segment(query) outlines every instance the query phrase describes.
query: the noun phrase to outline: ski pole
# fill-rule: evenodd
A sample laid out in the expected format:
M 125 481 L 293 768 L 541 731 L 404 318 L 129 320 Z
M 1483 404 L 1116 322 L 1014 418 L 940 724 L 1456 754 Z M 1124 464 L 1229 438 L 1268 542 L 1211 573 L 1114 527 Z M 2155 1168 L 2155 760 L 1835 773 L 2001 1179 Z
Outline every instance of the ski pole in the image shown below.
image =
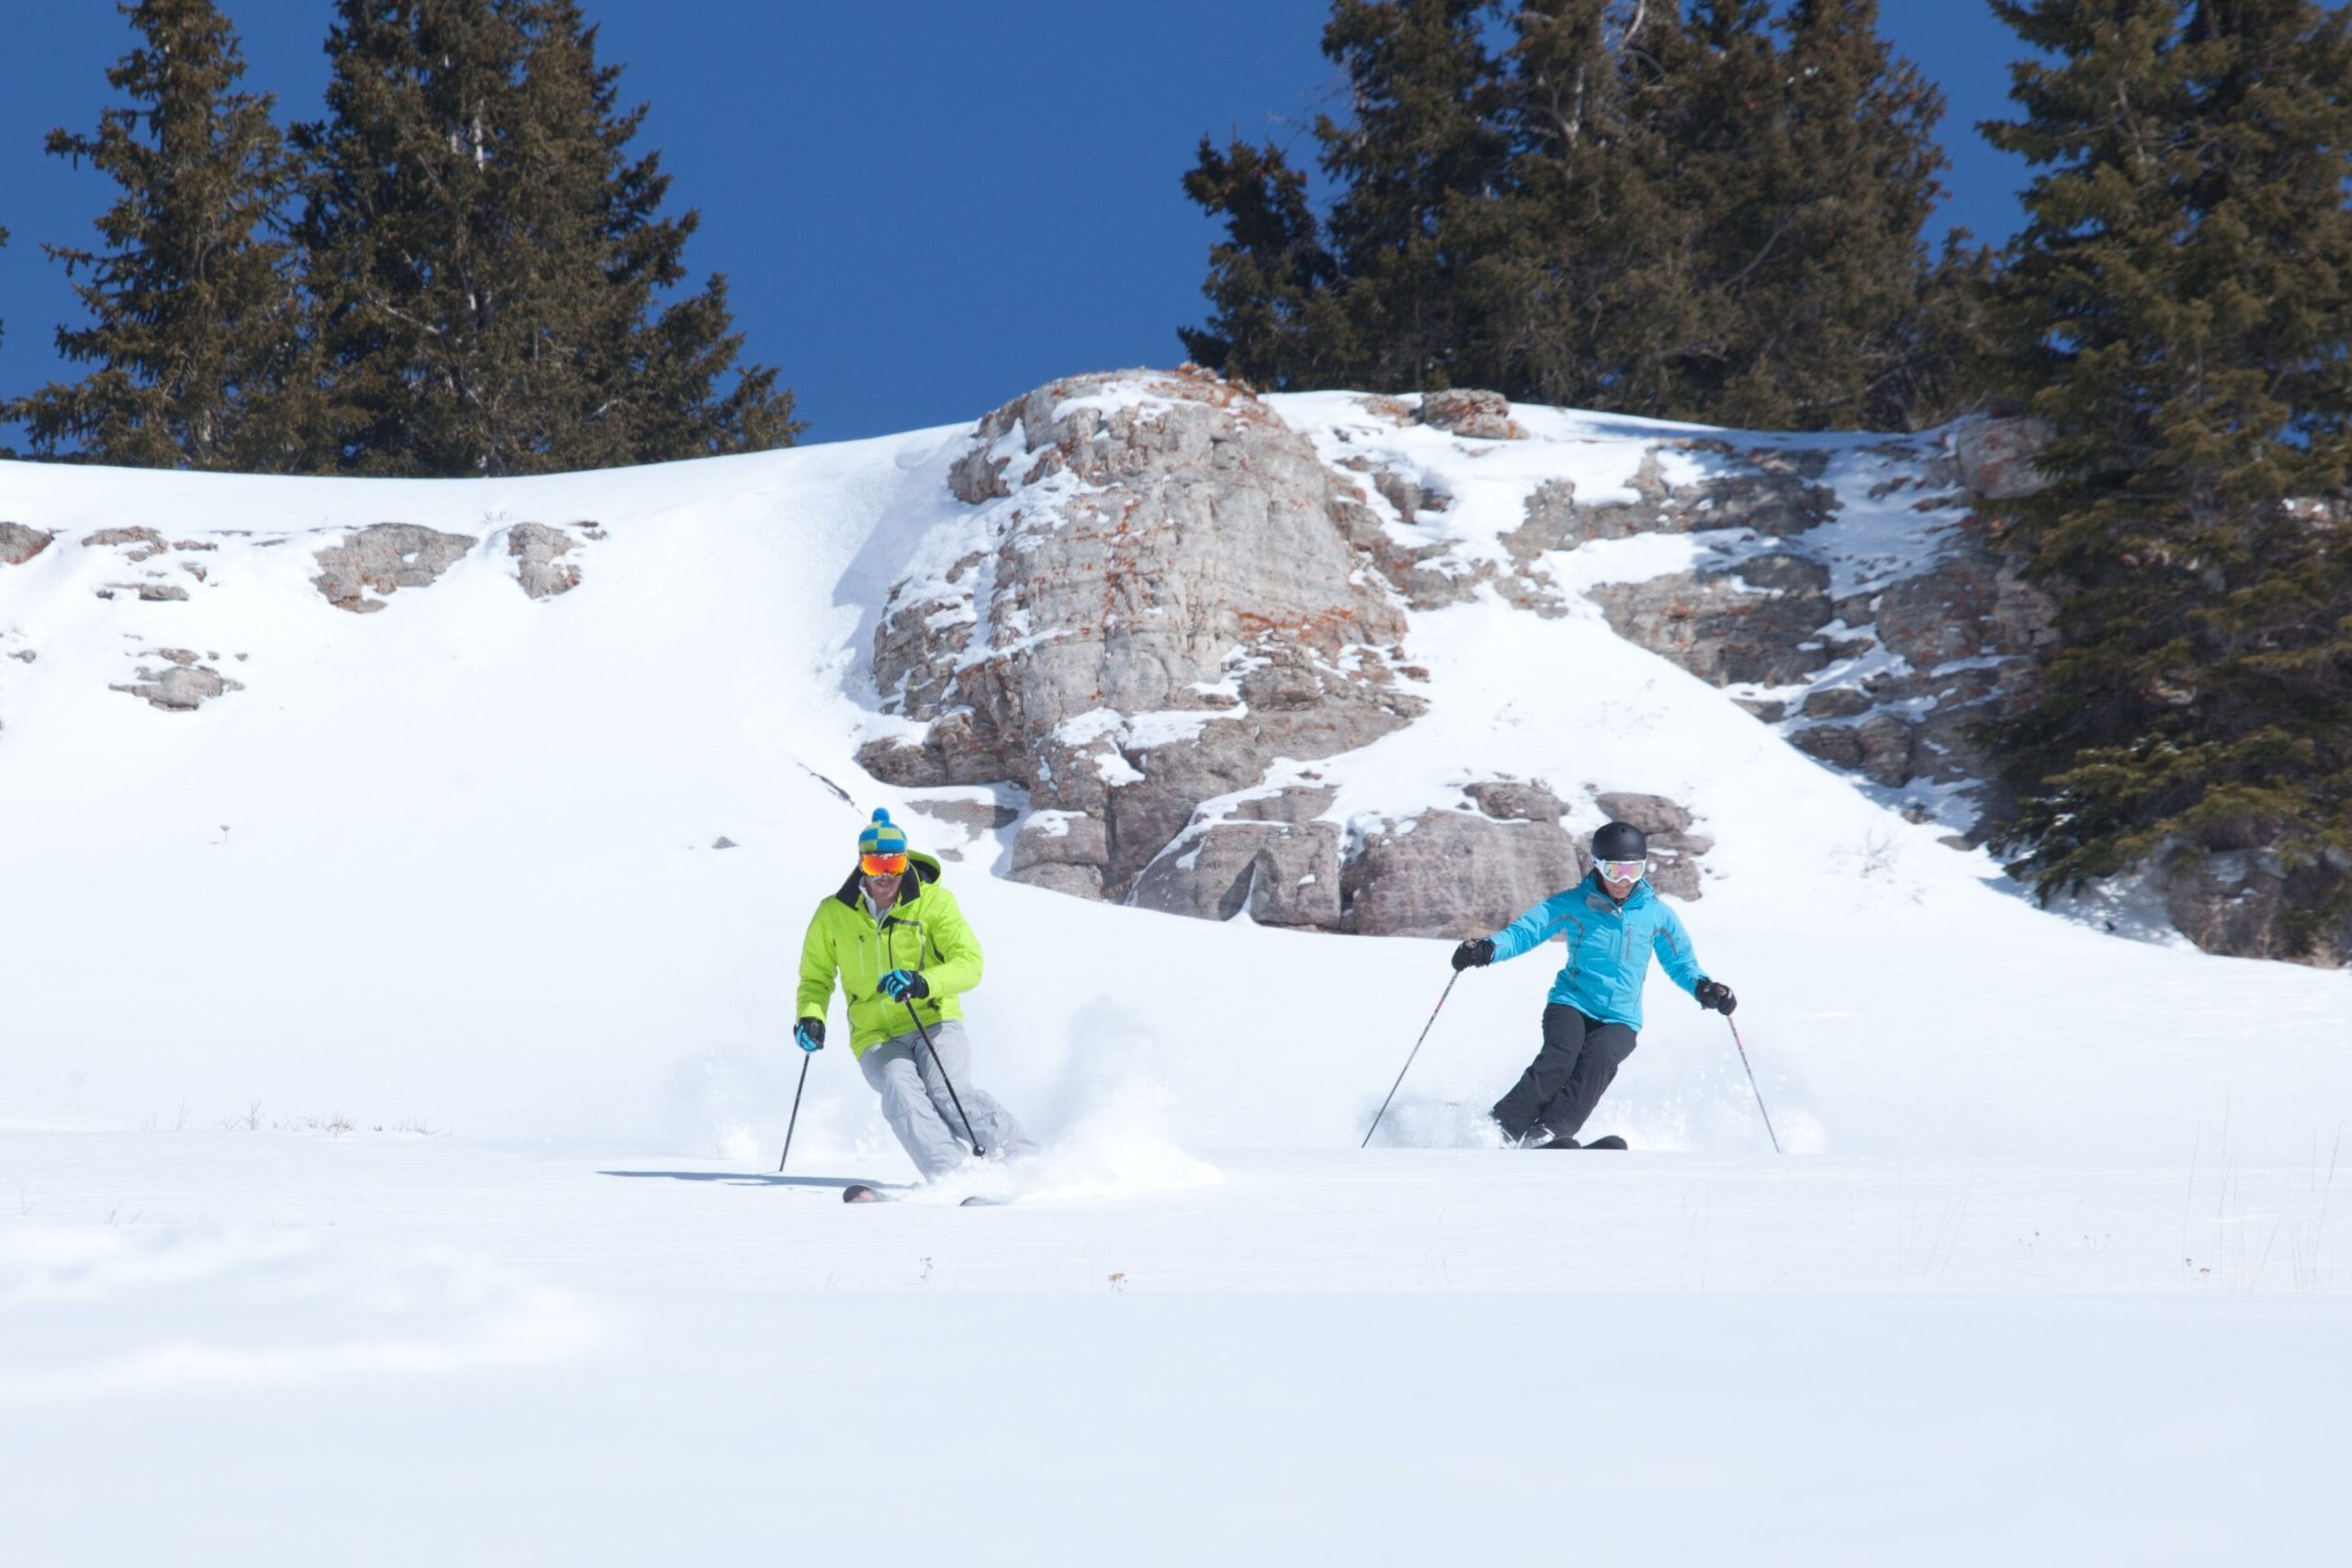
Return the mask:
M 796 1093 L 782 1156 L 779 1161 L 778 1173 L 782 1173 L 788 1159 L 789 1148 L 797 1123 L 797 1118 L 806 1083 L 811 1054 L 803 1052 L 803 1068 Z
M 1737 1030 L 1727 1011 L 1724 1016 L 1748 1078 L 1762 1117 L 1776 1154 L 1781 1151 L 1762 1099 Z
M 936 1049 L 915 1010 L 912 999 L 909 999 L 905 1005 L 944 1086 L 966 1128 L 967 1138 L 972 1144 L 975 1157 L 984 1157 L 985 1151 L 977 1136 Z
M 1407 1061 L 1367 1131 L 1360 1148 L 1368 1147 L 1369 1142 L 1403 1080 L 1434 1021 L 1462 971 L 1456 970 L 1442 994 L 1440 1000 L 1408 1055 Z

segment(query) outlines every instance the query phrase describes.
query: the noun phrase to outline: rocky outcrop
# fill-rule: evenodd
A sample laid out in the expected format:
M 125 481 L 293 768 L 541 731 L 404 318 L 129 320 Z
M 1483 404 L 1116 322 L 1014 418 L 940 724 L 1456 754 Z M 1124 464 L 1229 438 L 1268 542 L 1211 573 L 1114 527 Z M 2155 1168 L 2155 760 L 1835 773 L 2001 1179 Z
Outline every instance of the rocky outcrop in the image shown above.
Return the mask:
M 1485 390 L 1459 389 L 1425 392 L 1420 400 L 1419 418 L 1423 423 L 1468 438 L 1499 440 L 1524 439 L 1527 433 L 1511 419 L 1509 402 L 1501 394 Z
M 167 711 L 193 712 L 204 703 L 226 693 L 243 690 L 242 683 L 223 676 L 209 665 L 198 662 L 198 655 L 192 650 L 168 648 L 147 650 L 145 656 L 164 660 L 164 668 L 140 667 L 134 682 L 109 685 L 109 689 L 146 699 L 153 706 Z
M 1336 824 L 1317 819 L 1333 803 L 1333 790 L 1295 786 L 1239 804 L 1226 818 L 1205 828 L 1147 868 L 1136 886 L 1133 901 L 1145 908 L 1223 920 L 1245 910 L 1257 923 L 1338 930 L 1341 919 L 1341 831 Z
M 52 534 L 16 522 L 0 521 L 0 565 L 21 565 L 41 553 L 52 542 Z
M 910 788 L 1005 784 L 1026 794 L 1009 874 L 1037 886 L 1196 916 L 1333 930 L 1450 936 L 1491 928 L 1582 874 L 1581 829 L 1600 813 L 1640 824 L 1651 837 L 1653 884 L 1671 897 L 1698 897 L 1707 839 L 1677 802 L 1626 792 L 1563 799 L 1526 781 L 1486 780 L 1453 796 L 1359 818 L 1307 763 L 1353 751 L 1414 716 L 1422 673 L 1403 661 L 1403 615 L 1491 594 L 1544 616 L 1600 613 L 1618 634 L 1724 689 L 1792 742 L 1914 819 L 1985 824 L 2007 810 L 1981 728 L 2019 711 L 2053 642 L 2054 604 L 1993 545 L 2002 504 L 2044 489 L 2049 428 L 2032 420 L 1981 419 L 1918 437 L 1742 437 L 1514 417 L 1501 396 L 1466 389 L 1313 404 L 1294 434 L 1248 390 L 1188 368 L 1058 381 L 989 414 L 944 477 L 971 513 L 923 540 L 878 618 L 872 666 L 888 721 L 860 756 L 873 773 Z M 2258 865 L 2235 882 L 2206 869 L 2173 874 L 2182 928 L 2220 951 L 2294 940 Z M 1517 509 L 1517 525 L 1495 526 L 1498 500 Z M 2277 872 L 2280 908 L 2299 897 Z
M 371 613 L 384 609 L 387 599 L 368 597 L 370 592 L 387 596 L 400 589 L 427 587 L 478 543 L 472 536 L 441 532 L 413 525 L 384 523 L 345 536 L 342 543 L 315 553 L 322 572 L 311 581 L 334 606 L 356 613 Z
M 1832 595 L 1833 575 L 1810 536 L 1839 513 L 1838 492 L 1825 481 L 1830 452 L 1796 446 L 1742 449 L 1708 438 L 1662 437 L 1625 484 L 1634 499 L 1589 506 L 1565 478 L 1532 490 L 1521 528 L 1502 536 L 1516 575 L 1495 580 L 1505 597 L 1548 615 L 1568 611 L 1544 565 L 1551 553 L 1649 533 L 1697 533 L 1747 542 L 1690 569 L 1586 589 L 1616 632 L 1717 685 L 1743 689 L 1737 698 L 1811 755 L 1891 792 L 1950 784 L 1973 791 L 1982 818 L 2007 807 L 1974 727 L 2014 712 L 2031 689 L 2040 659 L 2052 644 L 2054 605 L 1990 547 L 1987 524 L 1964 509 L 1974 493 L 1949 488 L 1967 480 L 2011 496 L 2038 482 L 2029 464 L 2047 434 L 2029 422 L 1977 421 L 1959 429 L 1951 452 L 1930 443 L 1895 441 L 1872 450 L 1891 469 L 1872 497 L 1918 491 L 1911 506 L 1952 518 L 1928 568 L 1839 600 Z M 1698 478 L 1690 477 L 1689 457 L 1705 459 Z
M 1826 568 L 1795 555 L 1773 553 L 1751 556 L 1727 567 L 1668 574 L 1637 582 L 1601 585 L 1589 592 L 1619 635 L 1664 656 L 1715 684 L 1749 683 L 1778 685 L 1802 681 L 1831 661 L 1832 652 L 1817 633 L 1833 616 Z
M 575 542 L 562 531 L 535 522 L 514 525 L 508 531 L 508 554 L 516 563 L 516 577 L 526 595 L 534 600 L 563 594 L 578 585 L 582 577 L 578 564 L 558 562 L 558 558 L 572 550 Z
M 138 562 L 166 552 L 171 547 L 158 531 L 150 526 L 103 528 L 85 537 L 81 542 L 85 547 L 125 547 L 128 560 Z
M 1839 627 L 1858 622 L 1865 632 L 1844 639 L 1823 627 L 1819 645 L 1831 653 L 1883 649 L 1875 668 L 1861 676 L 1836 675 L 1807 691 L 1792 706 L 1787 726 L 1790 741 L 1809 754 L 1894 792 L 1917 785 L 1971 784 L 1984 815 L 1997 816 L 2008 807 L 1975 727 L 2016 714 L 2032 691 L 2041 659 L 2054 644 L 2054 604 L 1984 544 L 1979 525 L 1962 527 L 1930 568 L 1838 608 Z
M 874 672 L 888 711 L 910 722 L 859 753 L 876 776 L 909 786 L 1014 783 L 1028 790 L 1034 811 L 1015 842 L 1010 875 L 1085 897 L 1125 897 L 1207 800 L 1256 788 L 1275 759 L 1308 760 L 1354 749 L 1406 722 L 1424 706 L 1393 662 L 1404 619 L 1386 593 L 1362 572 L 1342 516 L 1349 504 L 1308 442 L 1238 387 L 1191 369 L 1165 375 L 1092 376 L 1052 384 L 989 414 L 946 477 L 956 495 L 980 510 L 933 533 L 890 595 L 875 635 Z M 1172 867 L 1154 878 L 1155 899 L 1222 908 L 1231 887 L 1212 886 L 1229 854 L 1224 847 L 1184 870 L 1203 886 L 1178 891 Z
M 2352 855 L 2289 869 L 2275 855 L 2248 850 L 2204 852 L 2184 849 L 2174 853 L 2160 871 L 2167 911 L 2175 925 L 2203 951 L 2233 956 L 2290 959 L 2335 968 L 2352 963 L 2352 919 L 2314 919 L 2312 911 L 2327 908 L 2352 874 Z
M 1341 929 L 1366 934 L 1462 939 L 1492 932 L 1533 905 L 1578 881 L 1589 869 L 1578 843 L 1555 822 L 1503 821 L 1468 812 L 1431 809 L 1406 820 L 1364 830 L 1341 873 Z
M 1829 457 L 1820 450 L 1772 448 L 1741 451 L 1724 441 L 1686 437 L 1664 439 L 1645 452 L 1627 485 L 1634 496 L 1581 502 L 1572 479 L 1545 480 L 1529 495 L 1521 528 L 1502 536 L 1507 549 L 1523 567 L 1545 551 L 1570 549 L 1591 540 L 1624 538 L 1643 534 L 1740 529 L 1777 538 L 1792 538 L 1824 524 L 1838 509 L 1837 492 L 1820 481 Z M 1689 484 L 1671 483 L 1663 458 L 1668 452 L 1713 459 L 1715 470 Z
M 2051 479 L 2036 466 L 2035 459 L 2046 449 L 2054 433 L 2046 421 L 2031 418 L 1989 418 L 1968 421 L 1954 431 L 1951 446 L 1960 482 L 1977 497 L 1990 501 L 2016 499 L 2038 493 L 2049 486 Z
M 913 797 L 909 804 L 928 817 L 959 827 L 975 838 L 1010 826 L 1020 818 L 1020 809 L 997 799 L 986 792 L 973 791 L 957 795 L 929 795 Z

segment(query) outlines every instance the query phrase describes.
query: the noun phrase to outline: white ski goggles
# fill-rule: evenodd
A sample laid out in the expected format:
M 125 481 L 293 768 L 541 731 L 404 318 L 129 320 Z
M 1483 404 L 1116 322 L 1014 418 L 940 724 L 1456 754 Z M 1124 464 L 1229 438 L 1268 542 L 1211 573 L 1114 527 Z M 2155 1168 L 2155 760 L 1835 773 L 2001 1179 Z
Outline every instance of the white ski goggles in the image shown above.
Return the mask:
M 1596 868 L 1604 881 L 1629 882 L 1640 879 L 1645 874 L 1646 867 L 1645 860 L 1600 860 L 1596 863 Z

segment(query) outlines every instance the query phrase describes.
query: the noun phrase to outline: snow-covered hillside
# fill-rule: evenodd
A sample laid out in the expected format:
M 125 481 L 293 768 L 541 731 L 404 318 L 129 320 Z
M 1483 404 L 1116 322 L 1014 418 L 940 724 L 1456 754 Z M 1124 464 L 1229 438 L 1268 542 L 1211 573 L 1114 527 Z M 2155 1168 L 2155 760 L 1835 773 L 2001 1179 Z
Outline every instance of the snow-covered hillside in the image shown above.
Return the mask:
M 789 961 L 808 907 L 838 884 L 867 809 L 922 805 L 865 778 L 851 755 L 872 722 L 864 647 L 885 589 L 929 534 L 968 514 L 944 485 L 960 429 L 636 472 L 479 483 L 245 479 L 19 466 L 0 469 L 0 513 L 58 538 L 0 581 L 0 666 L 13 1045 L 0 1087 L 9 1114 L 121 1124 L 317 1116 L 743 1156 L 766 1144 L 784 1077 Z M 1410 618 L 1428 713 L 1355 753 L 1305 765 L 1339 788 L 1334 818 L 1409 817 L 1476 776 L 1519 775 L 1589 791 L 1650 789 L 1689 804 L 1713 843 L 1689 920 L 1705 964 L 1741 989 L 1745 1029 L 1797 1147 L 1874 1154 L 2177 1153 L 2228 1108 L 2240 1134 L 2303 1140 L 2348 1099 L 2346 976 L 2211 960 L 2037 910 L 1980 855 L 1960 853 L 1794 750 L 1720 692 L 1615 637 L 1598 613 L 1543 618 L 1486 596 Z M 1194 1144 L 1348 1145 L 1445 979 L 1444 947 L 1208 926 L 1054 897 L 990 878 L 1001 846 L 918 816 L 919 839 L 963 853 L 951 871 L 992 953 L 981 1021 L 1015 1097 L 1050 1097 L 1111 1038 L 1155 1044 L 1177 1134 Z M 1758 1132 L 1720 1025 L 1658 983 L 1652 1027 L 1611 1107 L 1646 1145 L 1736 1152 Z M 1462 1142 L 1475 1132 L 1440 1107 L 1481 1106 L 1525 1054 L 1541 977 L 1532 963 L 1466 982 L 1402 1104 L 1408 1142 Z M 388 519 L 471 539 L 442 578 L 356 615 L 327 603 L 315 553 Z M 537 601 L 518 588 L 508 531 L 528 522 L 569 527 L 580 586 Z M 182 713 L 115 691 L 177 648 L 243 686 Z M 812 1089 L 812 1149 L 872 1130 L 864 1085 L 839 1072 Z M 1512 514 L 1458 461 L 1445 528 L 1475 544 Z M 1555 466 L 1593 482 L 1611 437 L 1570 417 L 1529 411 L 1555 426 Z M 1702 541 L 1633 538 L 1577 551 L 1588 582 Z M 1532 442 L 1489 462 L 1505 498 L 1534 480 Z M 201 551 L 78 543 L 101 530 L 141 527 Z M 186 600 L 141 601 L 142 582 L 186 588 Z
M 1191 919 L 1007 880 L 1020 824 L 874 780 L 856 754 L 890 726 L 869 672 L 875 626 L 908 566 L 976 514 L 947 485 L 968 427 L 644 470 L 482 482 L 263 479 L 0 464 L 0 518 L 53 538 L 0 578 L 0 1351 L 1 1461 L 51 1501 L 0 1517 L 0 1559 L 110 1562 L 173 1527 L 97 1524 L 118 1492 L 188 1529 L 209 1495 L 258 1527 L 335 1530 L 338 1560 L 446 1559 L 613 1561 L 754 1544 L 773 1528 L 876 1562 L 953 1549 L 983 1562 L 1320 1552 L 1389 1562 L 1601 1546 L 1679 1561 L 1943 1561 L 2022 1542 L 2027 1560 L 2162 1560 L 2343 1531 L 2346 1271 L 2333 1155 L 2352 1101 L 2352 976 L 2201 954 L 2128 908 L 2044 912 L 1939 821 L 1809 758 L 1724 691 L 1624 639 L 1579 595 L 1737 542 L 1632 537 L 1548 558 L 1567 613 L 1538 615 L 1493 590 L 1408 615 L 1403 652 L 1427 711 L 1354 751 L 1310 762 L 1336 823 L 1413 818 L 1485 777 L 1551 780 L 1583 830 L 1600 794 L 1637 789 L 1681 801 L 1713 841 L 1687 920 L 1705 966 L 1739 990 L 1739 1027 L 1788 1155 L 1775 1160 L 1724 1024 L 1657 979 L 1642 1043 L 1595 1120 L 1638 1151 L 1605 1169 L 1495 1149 L 1483 1112 L 1530 1056 L 1550 965 L 1535 956 L 1458 982 L 1371 1151 L 1355 1146 L 1449 979 L 1447 943 Z M 1011 1211 L 844 1211 L 824 1181 L 908 1174 L 844 1049 L 814 1057 L 786 1183 L 769 1183 L 803 1059 L 787 1040 L 798 938 L 874 806 L 891 807 L 946 866 L 989 956 L 970 1012 L 980 1076 L 1049 1145 Z M 1645 434 L 1551 410 L 1512 410 L 1532 437 L 1496 457 L 1416 451 L 1453 496 L 1436 529 L 1464 561 L 1488 551 L 1548 472 L 1603 484 Z M 464 536 L 437 576 L 334 605 L 317 554 L 383 522 Z M 1889 504 L 1817 544 L 1857 583 L 1920 544 L 1923 513 Z M 407 1476 L 424 1511 L 378 1532 L 329 1505 L 364 1496 L 344 1465 Z M 556 531 L 577 586 L 526 595 L 527 523 Z M 1321 447 L 1361 412 L 1337 396 L 1274 400 Z M 146 700 L 175 668 L 235 682 L 186 712 Z

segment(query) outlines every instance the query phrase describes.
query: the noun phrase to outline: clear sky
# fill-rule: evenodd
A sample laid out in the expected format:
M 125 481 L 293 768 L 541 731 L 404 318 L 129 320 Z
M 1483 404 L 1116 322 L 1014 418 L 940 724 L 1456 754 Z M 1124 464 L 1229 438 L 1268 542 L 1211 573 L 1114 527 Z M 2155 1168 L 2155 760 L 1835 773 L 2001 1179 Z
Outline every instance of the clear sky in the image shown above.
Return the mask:
M 584 0 L 607 62 L 624 64 L 623 101 L 652 106 L 638 145 L 662 151 L 673 209 L 699 208 L 704 226 L 686 254 L 695 273 L 727 272 L 749 356 L 780 368 L 818 442 L 967 420 L 1059 374 L 1182 359 L 1175 327 L 1201 319 L 1200 286 L 1215 230 L 1178 186 L 1200 135 L 1297 138 L 1302 159 L 1312 153 L 1305 125 L 1331 101 L 1340 79 L 1317 49 L 1326 0 Z M 100 175 L 40 152 L 50 128 L 88 131 L 113 96 L 102 75 L 133 40 L 110 0 L 51 0 L 11 8 L 8 48 L 0 51 L 0 224 L 14 235 L 0 257 L 0 396 L 17 395 L 68 373 L 51 350 L 54 327 L 80 313 L 42 243 L 93 245 L 91 223 L 116 188 Z M 1975 0 L 1884 0 L 1885 29 L 1946 91 L 1953 196 L 1942 218 L 1997 240 L 2015 228 L 2023 165 L 1984 146 L 1973 123 L 2007 114 L 2007 63 L 2022 48 Z M 249 87 L 278 94 L 280 120 L 320 116 L 330 0 L 222 0 L 245 46 Z

